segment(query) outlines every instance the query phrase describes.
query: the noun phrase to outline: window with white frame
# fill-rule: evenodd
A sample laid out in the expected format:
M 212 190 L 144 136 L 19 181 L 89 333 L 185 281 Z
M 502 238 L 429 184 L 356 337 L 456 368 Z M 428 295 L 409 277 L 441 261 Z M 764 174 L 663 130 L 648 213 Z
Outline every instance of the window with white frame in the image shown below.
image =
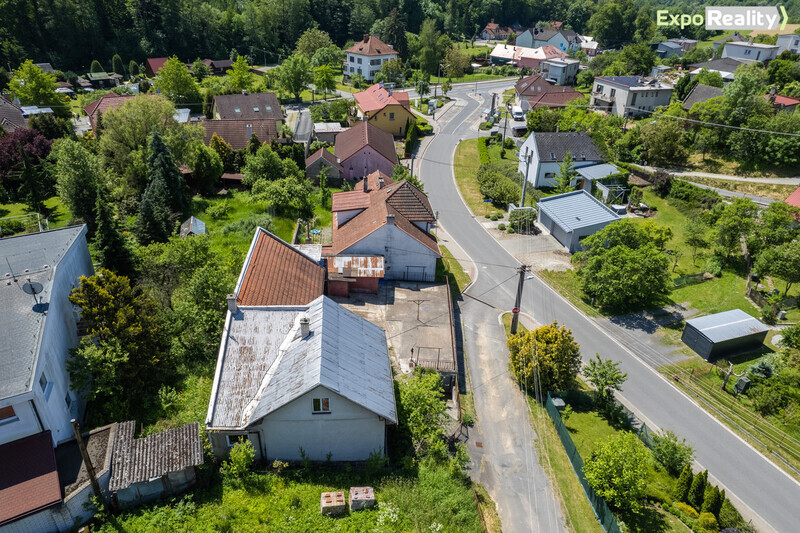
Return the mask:
M 49 400 L 49 397 L 52 390 L 53 384 L 49 382 L 45 374 L 46 373 L 42 373 L 40 377 L 39 384 L 46 400 Z
M 314 398 L 312 401 L 312 414 L 321 414 L 330 413 L 330 407 L 329 398 Z

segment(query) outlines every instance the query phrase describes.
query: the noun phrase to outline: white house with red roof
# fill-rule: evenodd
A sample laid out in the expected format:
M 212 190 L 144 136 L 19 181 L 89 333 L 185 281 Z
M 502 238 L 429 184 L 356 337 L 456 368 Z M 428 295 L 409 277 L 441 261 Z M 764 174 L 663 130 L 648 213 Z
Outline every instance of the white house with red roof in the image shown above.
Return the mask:
M 361 41 L 357 42 L 346 51 L 346 56 L 344 68 L 345 75 L 352 77 L 353 75 L 358 74 L 362 75 L 366 81 L 372 81 L 385 62 L 399 57 L 399 53 L 389 45 L 380 40 L 377 36 L 373 35 L 365 34 Z

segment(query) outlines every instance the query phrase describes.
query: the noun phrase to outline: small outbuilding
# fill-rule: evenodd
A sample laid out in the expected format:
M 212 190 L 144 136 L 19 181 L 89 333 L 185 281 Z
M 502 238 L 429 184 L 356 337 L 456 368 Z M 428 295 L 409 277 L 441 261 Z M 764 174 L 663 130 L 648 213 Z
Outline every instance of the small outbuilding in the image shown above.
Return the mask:
M 572 253 L 581 250 L 581 240 L 586 237 L 592 235 L 609 224 L 620 220 L 620 216 L 584 190 L 579 190 L 542 199 L 537 205 L 538 211 L 537 221 Z
M 208 233 L 206 228 L 206 224 L 201 220 L 192 216 L 181 224 L 180 231 L 180 237 L 184 238 L 190 235 L 204 235 Z
M 682 341 L 700 356 L 707 360 L 713 360 L 729 354 L 734 354 L 756 349 L 763 344 L 769 328 L 755 318 L 739 309 L 729 311 L 687 320 L 682 337 Z

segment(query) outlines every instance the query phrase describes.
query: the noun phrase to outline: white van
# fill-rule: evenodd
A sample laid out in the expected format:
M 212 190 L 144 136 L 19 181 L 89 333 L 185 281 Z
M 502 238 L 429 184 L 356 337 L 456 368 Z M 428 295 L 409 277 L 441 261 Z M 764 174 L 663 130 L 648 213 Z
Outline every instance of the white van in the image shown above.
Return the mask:
M 515 121 L 523 121 L 524 119 L 524 114 L 522 108 L 519 106 L 513 106 L 512 111 L 512 116 Z

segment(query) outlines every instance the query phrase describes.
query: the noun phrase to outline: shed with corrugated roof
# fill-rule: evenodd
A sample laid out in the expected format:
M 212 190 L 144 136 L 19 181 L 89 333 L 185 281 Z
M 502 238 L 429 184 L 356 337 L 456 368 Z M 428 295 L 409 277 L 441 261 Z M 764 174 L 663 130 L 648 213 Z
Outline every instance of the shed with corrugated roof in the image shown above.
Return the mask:
M 717 359 L 726 355 L 737 354 L 756 349 L 762 345 L 770 328 L 740 309 L 732 310 L 687 320 L 682 337 L 682 341 L 700 356 L 707 360 Z

